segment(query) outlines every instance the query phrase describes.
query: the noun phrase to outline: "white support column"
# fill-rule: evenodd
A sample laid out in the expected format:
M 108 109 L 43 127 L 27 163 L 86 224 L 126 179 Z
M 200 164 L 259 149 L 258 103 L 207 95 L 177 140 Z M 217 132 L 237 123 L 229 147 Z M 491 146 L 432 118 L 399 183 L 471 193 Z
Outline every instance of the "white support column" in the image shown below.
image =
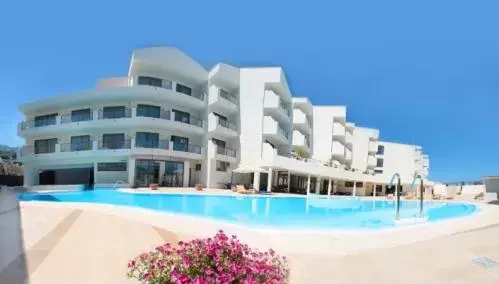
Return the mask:
M 337 191 L 337 180 L 333 180 L 333 193 L 334 195 Z
M 352 195 L 355 196 L 356 196 L 356 181 L 354 181 L 353 184 L 353 191 Z
M 158 183 L 161 184 L 163 183 L 165 170 L 165 161 L 160 161 L 159 166 L 159 174 Z
M 373 197 L 376 197 L 376 184 L 373 184 Z
M 290 189 L 291 179 L 290 181 L 291 176 L 290 171 L 288 171 L 287 180 L 287 193 L 291 192 L 290 191 Z
M 271 177 L 273 177 L 273 173 L 272 168 L 269 167 L 268 169 L 267 186 L 267 192 L 270 193 L 271 191 L 273 178 Z
M 260 183 L 260 172 L 255 172 L 254 175 L 253 184 L 253 188 L 258 191 L 259 191 Z
M 331 194 L 332 185 L 332 181 L 330 178 L 328 181 L 328 189 L 327 193 L 329 197 Z
M 189 161 L 184 161 L 184 165 L 183 182 L 183 187 L 188 187 L 189 185 L 189 174 L 190 170 Z
M 135 167 L 136 169 L 135 163 L 135 159 L 133 158 L 129 158 L 128 163 L 128 182 L 129 186 L 134 186 L 135 182 Z
M 308 175 L 307 186 L 306 190 L 307 188 L 307 197 L 310 193 L 310 185 L 311 177 L 312 176 Z
M 315 194 L 319 195 L 320 193 L 321 184 L 321 180 L 319 176 L 316 180 L 315 193 Z

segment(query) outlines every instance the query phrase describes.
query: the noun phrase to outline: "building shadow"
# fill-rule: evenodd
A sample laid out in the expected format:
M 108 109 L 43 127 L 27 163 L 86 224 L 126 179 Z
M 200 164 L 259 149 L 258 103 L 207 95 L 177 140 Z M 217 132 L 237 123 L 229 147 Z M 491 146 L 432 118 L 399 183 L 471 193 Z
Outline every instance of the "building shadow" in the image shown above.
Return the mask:
M 19 203 L 17 196 L 23 191 L 22 188 L 8 188 L 4 187 L 0 189 L 0 283 L 12 284 L 23 283 L 29 283 L 29 277 L 26 253 L 24 243 L 22 227 L 22 221 Z

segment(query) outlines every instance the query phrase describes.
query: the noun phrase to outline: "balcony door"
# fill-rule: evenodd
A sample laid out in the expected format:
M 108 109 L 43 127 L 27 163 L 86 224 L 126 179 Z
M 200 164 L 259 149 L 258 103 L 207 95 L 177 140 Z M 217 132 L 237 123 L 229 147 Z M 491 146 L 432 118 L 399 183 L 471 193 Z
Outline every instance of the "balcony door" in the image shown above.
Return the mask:
M 171 187 L 182 187 L 183 185 L 184 170 L 184 163 L 182 162 L 168 161 L 165 162 L 165 166 L 164 181 L 163 179 L 164 186 Z
M 182 151 L 187 152 L 188 150 L 189 139 L 185 137 L 175 136 L 172 135 L 171 138 L 172 143 L 173 141 L 173 150 L 176 151 Z
M 173 109 L 172 111 L 174 112 L 174 120 L 180 122 L 189 124 L 190 122 L 190 114 L 187 112 L 185 112 Z
M 103 134 L 102 139 L 102 144 L 104 149 L 120 149 L 124 148 L 125 139 L 125 135 L 123 134 Z
M 159 144 L 159 134 L 157 133 L 143 132 L 137 132 L 136 137 L 136 147 L 147 148 L 158 148 Z

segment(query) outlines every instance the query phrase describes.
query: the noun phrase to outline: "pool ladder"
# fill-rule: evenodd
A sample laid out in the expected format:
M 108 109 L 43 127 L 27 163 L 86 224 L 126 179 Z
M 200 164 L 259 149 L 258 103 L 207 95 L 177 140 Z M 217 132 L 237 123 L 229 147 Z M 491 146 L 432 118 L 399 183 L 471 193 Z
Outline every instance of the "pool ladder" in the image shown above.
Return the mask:
M 399 173 L 395 173 L 392 177 L 389 183 L 388 187 L 391 187 L 396 176 L 397 178 L 397 186 L 395 191 L 396 197 L 396 209 L 395 220 L 400 220 L 400 192 L 402 188 L 401 185 L 401 179 Z M 424 184 L 421 175 L 415 174 L 413 181 L 412 181 L 410 189 L 412 190 L 414 186 L 417 179 L 421 180 L 420 181 L 420 200 L 419 213 L 419 217 L 422 218 L 423 216 L 423 211 L 424 189 Z
M 127 184 L 127 183 L 121 180 L 118 180 L 114 183 L 113 188 L 115 191 L 116 189 L 118 184 Z

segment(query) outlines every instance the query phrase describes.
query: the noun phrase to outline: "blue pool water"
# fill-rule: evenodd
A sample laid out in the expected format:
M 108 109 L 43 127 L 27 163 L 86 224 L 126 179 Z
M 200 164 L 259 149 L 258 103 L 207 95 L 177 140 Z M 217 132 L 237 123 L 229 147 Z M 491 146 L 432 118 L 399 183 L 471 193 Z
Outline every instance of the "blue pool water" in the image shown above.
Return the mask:
M 229 196 L 166 194 L 137 194 L 121 192 L 109 189 L 97 189 L 93 191 L 80 191 L 49 193 L 24 193 L 19 196 L 20 200 L 29 201 L 76 202 L 101 203 L 137 207 L 173 213 L 210 218 L 223 221 L 258 227 L 267 227 L 287 229 L 376 229 L 394 227 L 395 201 L 372 201 L 349 197 L 339 198 L 335 197 L 330 199 L 313 197 L 308 198 L 300 197 L 243 196 L 239 197 Z M 476 205 L 452 202 L 424 202 L 424 212 L 430 222 L 438 221 L 470 215 L 477 211 Z M 401 218 L 417 217 L 419 206 L 417 201 L 401 201 Z

